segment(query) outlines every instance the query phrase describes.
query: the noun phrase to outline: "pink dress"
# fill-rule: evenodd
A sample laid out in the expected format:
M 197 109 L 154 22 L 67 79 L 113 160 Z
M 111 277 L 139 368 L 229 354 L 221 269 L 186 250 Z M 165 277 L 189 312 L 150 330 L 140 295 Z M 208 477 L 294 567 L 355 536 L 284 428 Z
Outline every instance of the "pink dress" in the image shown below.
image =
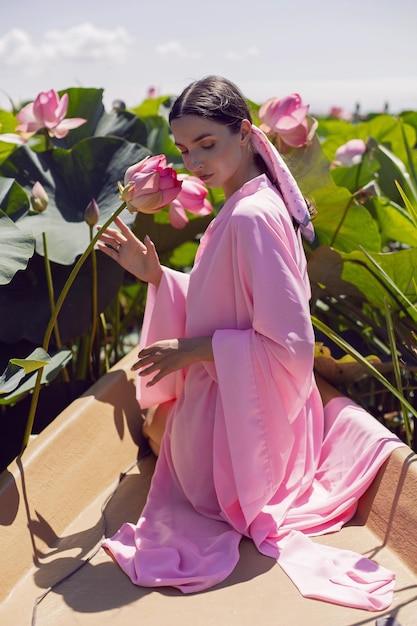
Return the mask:
M 346 398 L 335 398 L 326 407 L 325 415 L 313 375 L 314 336 L 309 313 L 310 291 L 303 249 L 281 197 L 264 174 L 247 183 L 230 197 L 201 240 L 194 267 L 189 276 L 166 268 L 158 290 L 150 286 L 140 346 L 169 337 L 212 337 L 214 362 L 200 362 L 169 376 L 150 389 L 145 387 L 146 379 L 138 377 L 137 398 L 143 409 L 174 398 L 146 505 L 137 524 L 125 523 L 114 537 L 104 540 L 103 545 L 135 584 L 149 587 L 174 586 L 187 593 L 208 589 L 231 574 L 239 558 L 238 546 L 243 535 L 252 539 L 260 552 L 277 560 L 304 596 L 371 610 L 382 610 L 391 604 L 394 581 L 392 572 L 352 552 L 319 545 L 308 536 L 337 530 L 355 514 L 357 502 L 372 481 L 381 464 L 401 442 L 375 420 L 366 420 L 368 435 L 364 437 L 363 410 Z

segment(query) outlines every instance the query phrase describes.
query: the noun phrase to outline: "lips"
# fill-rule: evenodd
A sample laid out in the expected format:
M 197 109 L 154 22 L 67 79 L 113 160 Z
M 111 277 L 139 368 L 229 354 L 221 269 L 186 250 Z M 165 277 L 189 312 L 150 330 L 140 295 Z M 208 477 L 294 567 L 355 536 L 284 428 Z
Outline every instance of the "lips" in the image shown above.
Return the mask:
M 200 175 L 199 177 L 203 182 L 207 182 L 213 175 L 214 174 L 209 174 L 207 175 Z

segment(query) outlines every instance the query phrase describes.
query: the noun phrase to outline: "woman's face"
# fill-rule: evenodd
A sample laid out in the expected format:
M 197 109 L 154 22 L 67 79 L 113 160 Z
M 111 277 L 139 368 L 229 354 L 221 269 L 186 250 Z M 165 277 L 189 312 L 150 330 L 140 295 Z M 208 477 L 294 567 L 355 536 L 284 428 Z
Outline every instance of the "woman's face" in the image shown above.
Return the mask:
M 185 167 L 193 174 L 197 176 L 210 188 L 222 187 L 227 198 L 245 182 L 244 178 L 247 168 L 248 143 L 250 132 L 250 123 L 246 121 L 242 122 L 241 132 L 235 134 L 225 125 L 194 115 L 186 115 L 171 122 L 171 129 L 175 139 L 175 143 L 181 152 Z

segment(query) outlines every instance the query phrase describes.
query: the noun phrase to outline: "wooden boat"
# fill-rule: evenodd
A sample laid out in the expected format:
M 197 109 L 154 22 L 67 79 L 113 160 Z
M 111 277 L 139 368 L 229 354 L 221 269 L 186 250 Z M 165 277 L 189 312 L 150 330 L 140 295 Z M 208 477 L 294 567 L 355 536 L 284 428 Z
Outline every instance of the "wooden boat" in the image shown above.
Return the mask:
M 83 395 L 65 409 L 0 476 L 0 625 L 5 626 L 56 626 L 85 625 L 140 626 L 167 624 L 171 626 L 247 626 L 257 623 L 263 626 L 362 626 L 367 624 L 417 626 L 417 456 L 406 446 L 395 451 L 381 469 L 370 488 L 360 501 L 355 518 L 339 532 L 314 539 L 320 542 L 354 550 L 374 559 L 397 574 L 393 605 L 383 613 L 373 613 L 303 598 L 290 580 L 273 560 L 259 554 L 250 541 L 242 540 L 240 561 L 234 572 L 221 584 L 203 593 L 185 596 L 172 588 L 148 589 L 134 586 L 99 546 L 102 536 L 112 534 L 125 520 L 136 522 L 145 500 L 155 462 L 141 433 L 141 419 L 135 398 L 134 379 L 129 369 L 137 354 L 134 350 Z M 330 397 L 334 390 L 328 385 L 325 396 Z

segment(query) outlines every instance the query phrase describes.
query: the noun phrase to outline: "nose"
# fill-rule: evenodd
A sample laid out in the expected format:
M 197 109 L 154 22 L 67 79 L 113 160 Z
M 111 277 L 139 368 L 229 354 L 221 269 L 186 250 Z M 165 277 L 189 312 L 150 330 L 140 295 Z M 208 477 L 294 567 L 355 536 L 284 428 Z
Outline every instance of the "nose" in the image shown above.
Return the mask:
M 203 165 L 202 161 L 200 157 L 196 155 L 190 155 L 189 164 L 189 168 L 192 172 L 197 174 L 197 173 L 201 171 L 203 167 Z

